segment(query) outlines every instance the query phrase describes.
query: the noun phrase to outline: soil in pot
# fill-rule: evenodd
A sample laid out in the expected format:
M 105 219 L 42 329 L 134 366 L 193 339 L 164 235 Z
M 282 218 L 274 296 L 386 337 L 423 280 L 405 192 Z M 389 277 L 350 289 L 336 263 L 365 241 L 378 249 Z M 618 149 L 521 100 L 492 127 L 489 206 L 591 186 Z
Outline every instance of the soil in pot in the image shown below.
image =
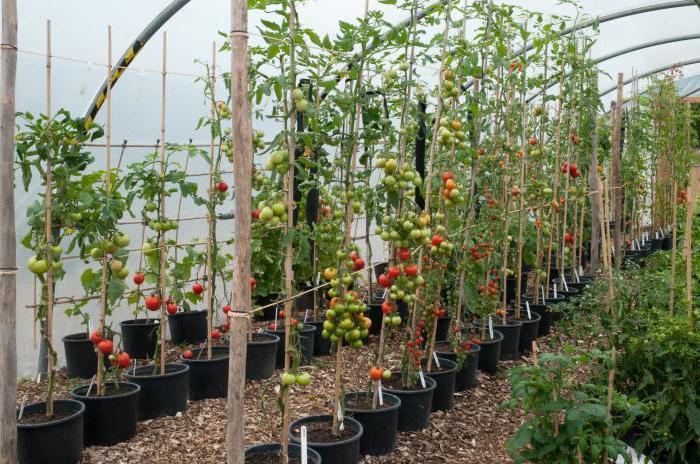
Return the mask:
M 489 374 L 495 374 L 498 368 L 500 357 L 503 338 L 503 334 L 497 330 L 494 330 L 494 338 L 489 338 L 488 332 L 484 338 L 476 342 L 481 348 L 481 351 L 479 355 L 479 362 L 478 369 Z
M 539 329 L 541 318 L 540 314 L 532 310 L 530 312 L 530 318 L 528 318 L 526 309 L 522 308 L 520 314 L 520 319 L 516 319 L 522 323 L 518 348 L 519 353 L 529 354 L 531 352 L 532 342 L 536 340 L 538 336 Z M 508 317 L 516 321 L 514 310 L 508 310 Z
M 330 340 L 322 337 L 323 324 L 325 320 L 314 320 L 312 321 L 307 321 L 306 324 L 313 326 L 316 330 L 314 335 L 313 356 L 326 356 L 330 355 L 331 349 L 331 344 Z
M 436 387 L 436 381 L 429 377 L 425 377 L 426 387 L 423 387 L 420 381 L 408 388 L 403 386 L 400 378 L 392 379 L 384 384 L 384 391 L 397 396 L 401 401 L 401 407 L 399 408 L 398 431 L 416 431 L 424 429 L 428 427 L 430 423 L 430 414 L 431 410 L 433 393 Z
M 279 464 L 281 461 L 281 444 L 276 443 L 257 445 L 246 448 L 245 453 L 245 464 Z M 289 447 L 289 464 L 301 464 L 301 446 L 290 442 Z M 307 452 L 308 464 L 321 464 L 322 461 L 320 455 L 313 449 L 307 447 Z
M 191 344 L 199 344 L 205 342 L 207 338 L 207 312 L 202 310 L 202 311 L 179 312 L 172 315 L 168 315 L 168 325 L 170 332 L 171 342 L 176 345 Z
M 126 371 L 125 376 L 130 382 L 138 384 L 141 388 L 138 402 L 139 420 L 145 420 L 165 416 L 171 416 L 186 410 L 188 391 L 189 365 L 177 363 L 166 364 L 165 374 L 160 375 L 160 368 L 156 365 L 144 366 Z
M 158 339 L 159 321 L 156 319 L 134 319 L 123 321 L 120 324 L 123 348 L 129 354 L 132 359 L 153 359 Z
M 497 317 L 494 321 L 493 328 L 503 334 L 503 340 L 501 345 L 500 360 L 507 361 L 517 360 L 519 357 L 519 345 L 522 326 L 522 322 L 507 319 L 504 325 L 502 317 Z
M 191 359 L 180 358 L 180 362 L 189 366 L 188 385 L 188 399 L 194 401 L 212 398 L 226 398 L 228 390 L 228 376 L 229 348 L 225 346 L 220 346 L 212 347 L 212 358 L 207 360 L 207 349 L 205 345 L 195 350 L 192 350 L 193 356 Z
M 372 392 L 353 392 L 345 394 L 345 407 L 346 414 L 352 417 L 362 424 L 364 431 L 360 441 L 360 454 L 376 456 L 388 454 L 394 450 L 395 446 L 401 401 L 397 396 L 383 392 L 383 405 L 377 405 L 376 409 L 372 408 L 373 396 Z
M 455 380 L 457 371 L 457 362 L 444 358 L 438 358 L 439 364 L 433 359 L 432 370 L 428 373 L 424 364 L 424 375 L 436 381 L 436 388 L 433 394 L 431 405 L 431 411 L 434 412 L 440 410 L 446 411 L 452 409 L 454 405 Z
M 74 378 L 91 378 L 96 374 L 97 364 L 97 357 L 95 351 L 95 346 L 89 339 L 87 334 L 82 332 L 68 335 L 61 339 L 64 345 L 67 371 L 69 377 Z
M 273 374 L 276 364 L 277 348 L 280 342 L 280 338 L 274 334 L 264 333 L 252 333 L 251 340 L 247 342 L 246 365 L 246 380 L 256 380 L 270 378 Z
M 23 464 L 72 464 L 77 463 L 82 459 L 83 443 L 83 434 L 85 405 L 79 401 L 71 400 L 54 400 L 54 416 L 48 420 L 45 415 L 46 409 L 46 402 L 30 404 L 24 407 L 21 420 L 17 423 L 17 441 L 18 463 Z
M 453 352 L 449 342 L 445 341 L 436 342 L 436 352 L 439 358 L 443 358 L 448 359 L 457 363 L 458 369 L 455 378 L 455 392 L 461 392 L 466 390 L 475 386 L 477 377 L 479 353 L 481 349 L 479 345 L 471 343 L 469 352 L 465 354 L 465 358 L 460 368 L 457 353 Z
M 300 365 L 306 365 L 310 364 L 313 354 L 314 343 L 316 328 L 311 325 L 304 325 L 298 332 L 298 342 L 300 346 Z M 280 323 L 280 329 L 274 330 L 267 328 L 266 327 L 265 332 L 273 334 L 279 337 L 281 342 L 277 345 L 276 366 L 277 369 L 284 367 L 284 361 L 285 333 L 284 326 Z
M 85 446 L 109 446 L 129 440 L 136 434 L 138 417 L 138 395 L 141 389 L 139 385 L 127 382 L 111 383 L 105 384 L 105 394 L 97 397 L 95 385 L 84 385 L 74 388 L 70 393 L 72 398 L 81 402 L 85 405 L 83 438 Z
M 315 450 L 321 456 L 322 462 L 337 464 L 358 464 L 360 457 L 360 440 L 363 434 L 363 427 L 359 422 L 350 417 L 344 417 L 344 429 L 335 436 L 332 432 L 332 417 L 328 415 L 316 415 L 303 418 L 290 423 L 289 436 L 293 443 L 300 444 L 300 431 L 302 426 L 306 426 L 307 430 L 308 446 Z

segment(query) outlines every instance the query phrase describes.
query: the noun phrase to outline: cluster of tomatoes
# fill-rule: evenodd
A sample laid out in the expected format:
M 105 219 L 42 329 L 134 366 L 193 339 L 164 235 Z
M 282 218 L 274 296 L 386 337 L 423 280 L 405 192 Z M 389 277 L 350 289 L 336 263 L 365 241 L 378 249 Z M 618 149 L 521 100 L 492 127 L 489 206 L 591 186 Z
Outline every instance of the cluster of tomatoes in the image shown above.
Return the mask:
M 276 150 L 271 153 L 265 165 L 265 169 L 269 171 L 274 171 L 280 174 L 284 174 L 288 171 L 290 167 L 288 158 L 289 154 L 287 150 Z
M 384 369 L 379 367 L 374 366 L 369 369 L 368 375 L 370 379 L 376 382 L 382 380 L 386 381 L 390 380 L 392 372 L 388 369 Z
M 434 234 L 430 240 L 431 249 L 430 247 L 431 254 L 435 254 L 448 255 L 452 253 L 453 249 L 453 244 L 446 239 L 442 235 Z
M 581 174 L 578 168 L 574 163 L 570 164 L 566 161 L 562 166 L 561 170 L 563 174 L 567 174 L 567 173 L 574 179 L 578 178 Z
M 338 257 L 341 261 L 345 261 L 345 270 L 340 274 L 336 268 L 326 268 L 323 273 L 324 279 L 330 282 L 331 288 L 328 293 L 331 298 L 329 308 L 325 313 L 326 319 L 323 324 L 322 335 L 325 339 L 329 339 L 333 343 L 339 343 L 344 340 L 348 345 L 354 348 L 361 348 L 364 344 L 362 340 L 368 336 L 372 321 L 363 314 L 367 311 L 367 306 L 362 301 L 356 290 L 347 290 L 348 287 L 355 283 L 356 274 L 349 273 L 358 266 L 357 261 L 364 267 L 364 261 L 353 252 L 349 253 L 339 249 Z
M 389 267 L 385 273 L 378 276 L 377 282 L 380 287 L 388 289 L 389 297 L 392 301 L 402 301 L 408 304 L 416 301 L 416 290 L 425 283 L 424 277 L 420 275 L 418 266 L 414 264 L 410 263 Z
M 574 132 L 570 135 L 570 139 L 573 144 L 576 145 L 580 144 L 581 140 L 582 140 L 580 136 L 576 133 Z
M 386 218 L 383 226 L 376 231 L 384 241 L 391 241 L 395 248 L 408 248 L 412 245 L 420 245 L 427 246 L 431 244 L 431 231 L 429 227 L 430 219 L 428 215 L 424 215 L 418 216 L 415 212 L 411 211 L 402 217 L 390 218 Z
M 469 251 L 473 260 L 478 261 L 483 258 L 489 256 L 493 252 L 493 248 L 490 241 L 489 242 L 481 243 L 472 246 Z
M 460 186 L 454 179 L 454 173 L 447 171 L 442 174 L 443 190 L 442 196 L 443 194 L 444 203 L 446 207 L 450 207 L 460 203 L 464 200 L 459 188 Z
M 425 340 L 422 335 L 424 327 L 424 321 L 420 320 L 417 326 L 414 339 L 407 342 L 406 345 L 407 352 L 408 354 L 415 364 L 416 368 L 419 369 L 421 361 L 423 357 L 425 350 Z
M 400 326 L 402 322 L 401 317 L 397 312 L 397 308 L 396 304 L 391 301 L 384 301 L 381 305 L 381 309 L 384 316 L 384 324 L 387 326 L 391 326 L 395 327 Z
M 454 72 L 450 69 L 446 69 L 443 74 L 443 98 L 458 98 L 461 94 L 461 90 L 459 86 L 454 82 L 455 76 Z
M 258 209 L 254 210 L 252 213 L 252 217 L 257 220 L 272 227 L 276 227 L 286 222 L 288 217 L 284 203 L 280 202 L 276 202 L 269 206 L 264 202 L 261 202 Z
M 131 361 L 128 353 L 123 351 L 114 355 L 113 349 L 114 350 L 113 340 L 104 338 L 99 330 L 93 330 L 90 335 L 89 339 L 94 344 L 96 348 L 101 354 L 109 356 L 110 364 L 121 369 L 126 368 L 130 365 Z
M 440 145 L 452 146 L 450 145 L 455 144 L 461 149 L 468 149 L 467 140 L 467 135 L 462 129 L 462 124 L 459 120 L 447 118 L 445 117 L 440 119 L 440 125 L 438 131 L 438 138 L 437 140 Z
M 404 163 L 399 170 L 399 162 L 394 157 L 381 157 L 376 160 L 376 167 L 383 170 L 383 175 L 380 181 L 387 189 L 388 191 L 395 192 L 400 190 L 405 191 L 408 196 L 412 196 L 414 193 L 413 187 L 420 187 L 422 183 L 422 179 L 419 173 L 411 168 L 409 163 Z
M 677 197 L 676 201 L 677 205 L 682 205 L 687 203 L 687 194 L 686 190 L 682 189 L 679 189 L 677 193 Z
M 496 279 L 489 279 L 486 285 L 479 285 L 477 288 L 477 292 L 483 297 L 497 298 L 499 293 L 500 286 Z
M 292 92 L 292 97 L 294 101 L 296 111 L 304 113 L 308 109 L 309 105 L 309 101 L 305 98 L 304 93 L 301 88 L 295 88 Z

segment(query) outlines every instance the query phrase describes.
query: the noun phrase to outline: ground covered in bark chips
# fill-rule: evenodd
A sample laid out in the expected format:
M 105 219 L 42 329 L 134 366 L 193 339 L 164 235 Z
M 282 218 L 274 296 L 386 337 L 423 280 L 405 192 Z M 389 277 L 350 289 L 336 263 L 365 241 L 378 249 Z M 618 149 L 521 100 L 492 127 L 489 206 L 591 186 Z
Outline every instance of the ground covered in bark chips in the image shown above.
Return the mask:
M 519 363 L 532 363 L 531 357 L 525 357 L 519 361 L 502 362 L 498 375 L 490 376 L 479 372 L 477 388 L 456 394 L 454 410 L 432 413 L 430 427 L 422 431 L 398 433 L 395 452 L 383 457 L 363 457 L 362 464 L 379 463 L 388 464 L 431 463 L 497 464 L 513 462 L 504 447 L 505 442 L 525 419 L 523 415 L 500 407 L 503 402 L 510 399 L 511 389 L 504 375 L 505 369 Z M 172 464 L 219 464 L 225 460 L 226 399 L 189 401 L 186 413 L 179 416 L 162 418 L 140 422 L 136 436 L 129 441 L 110 447 L 90 447 L 85 449 L 82 464 L 133 464 L 137 463 Z M 246 414 L 245 421 L 246 441 L 248 445 L 280 441 L 280 415 L 277 408 L 275 388 L 279 379 L 276 375 L 270 379 L 246 383 Z M 313 359 L 313 365 L 303 367 L 314 379 L 309 387 L 292 387 L 292 420 L 311 414 L 329 414 L 333 388 L 333 356 Z M 362 391 L 368 389 L 367 370 L 373 357 L 376 340 L 371 340 L 370 345 L 359 350 L 345 349 L 345 391 Z M 44 400 L 45 382 L 26 381 L 19 384 L 18 401 L 26 400 L 27 404 Z M 68 390 L 86 381 L 67 378 L 63 369 L 59 374 L 55 398 L 68 398 Z M 539 340 L 540 350 L 550 351 L 561 346 L 563 336 L 555 334 Z M 174 362 L 182 349 L 173 346 L 167 355 Z M 388 358 L 397 364 L 399 359 L 399 353 L 389 353 Z

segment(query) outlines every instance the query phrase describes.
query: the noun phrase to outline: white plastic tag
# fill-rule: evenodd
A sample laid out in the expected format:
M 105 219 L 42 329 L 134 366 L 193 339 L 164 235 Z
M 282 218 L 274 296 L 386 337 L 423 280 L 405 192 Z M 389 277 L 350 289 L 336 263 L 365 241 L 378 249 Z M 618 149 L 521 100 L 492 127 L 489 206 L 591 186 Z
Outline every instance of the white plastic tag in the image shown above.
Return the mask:
M 490 338 L 492 339 L 494 338 L 494 334 L 493 323 L 491 316 L 489 316 L 488 322 Z
M 565 291 L 569 292 L 568 284 L 567 284 L 565 276 L 562 273 L 562 281 Z
M 275 311 L 274 326 L 274 327 L 276 331 L 278 327 L 278 318 L 279 310 L 278 312 L 277 307 L 275 307 Z
M 541 290 L 543 302 L 544 305 L 546 298 L 545 292 L 544 285 L 541 285 Z
M 553 284 L 553 293 L 554 299 L 557 299 L 557 288 L 556 284 Z
M 526 300 L 525 302 L 526 308 L 528 319 L 532 319 L 531 315 L 530 304 L 529 306 L 529 301 Z
M 437 353 L 434 350 L 433 355 L 433 357 L 436 365 L 438 368 L 439 369 L 441 368 L 440 363 L 438 359 Z
M 421 384 L 423 388 L 426 388 L 426 384 L 424 375 L 422 370 L 423 369 L 419 370 L 419 376 Z
M 200 311 L 202 310 L 201 304 L 201 300 L 200 299 L 197 303 L 197 310 Z
M 308 447 L 307 430 L 306 426 L 302 426 L 301 429 L 301 464 L 307 464 L 308 456 Z
M 342 407 L 341 407 L 339 403 L 338 408 L 338 410 L 337 417 L 340 424 L 339 426 L 339 430 L 343 431 L 345 427 L 344 427 Z
M 304 322 L 305 323 L 307 322 L 309 314 L 309 310 L 307 309 L 305 313 Z
M 583 276 L 584 272 L 583 268 L 580 264 L 579 266 L 579 276 Z
M 383 389 L 381 380 L 379 380 L 377 385 L 378 393 L 378 397 L 379 405 L 382 406 L 383 406 L 384 402 L 383 393 Z
M 318 286 L 320 282 L 321 273 L 319 272 L 318 272 L 315 278 L 315 285 Z
M 383 293 L 383 299 L 386 300 L 388 289 L 385 289 Z

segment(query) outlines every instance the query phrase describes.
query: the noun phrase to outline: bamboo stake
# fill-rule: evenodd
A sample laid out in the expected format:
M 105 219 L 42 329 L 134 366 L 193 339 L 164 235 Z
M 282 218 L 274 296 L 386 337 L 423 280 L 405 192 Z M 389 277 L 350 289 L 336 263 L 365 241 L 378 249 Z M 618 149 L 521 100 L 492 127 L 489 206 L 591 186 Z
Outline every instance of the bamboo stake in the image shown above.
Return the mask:
M 614 235 L 615 267 L 619 269 L 622 263 L 622 197 L 623 193 L 621 189 L 621 135 L 622 115 L 623 97 L 624 77 L 623 73 L 618 73 L 617 92 L 617 97 L 614 114 L 612 141 L 612 182 L 614 187 L 613 196 L 613 205 Z
M 206 255 L 207 289 L 207 359 L 211 361 L 212 353 L 212 340 L 210 335 L 212 331 L 213 323 L 214 283 L 215 275 L 213 268 L 213 252 L 215 228 L 215 219 L 210 212 L 207 219 L 208 225 L 208 235 Z M 210 115 L 213 122 L 216 116 L 216 43 L 212 42 L 212 59 L 210 77 L 211 104 Z M 208 177 L 208 182 L 209 202 L 213 205 L 214 185 L 213 179 L 215 139 L 212 131 L 210 142 L 209 150 L 210 156 L 210 163 Z
M 3 297 L 0 306 L 0 350 L 3 354 L 0 358 L 0 370 L 3 374 L 0 381 L 0 464 L 13 464 L 17 461 L 16 394 L 17 387 L 16 344 L 16 246 L 14 188 L 14 156 L 15 150 L 14 135 L 16 66 L 17 56 L 17 9 L 16 0 L 2 0 L 2 37 L 0 50 L 0 196 L 2 203 L 0 210 L 0 293 Z
M 671 200 L 672 210 L 672 241 L 671 260 L 670 285 L 669 306 L 671 314 L 673 314 L 675 310 L 675 282 L 677 258 L 677 237 L 678 215 L 678 209 L 675 198 L 677 198 L 678 186 L 676 178 L 675 165 L 675 160 L 671 159 L 671 177 L 672 181 L 671 190 L 672 202 Z
M 165 246 L 165 231 L 158 231 L 159 243 L 159 253 L 160 293 L 161 303 L 159 332 L 160 330 L 160 374 L 164 376 L 166 363 L 165 350 L 166 345 L 165 338 L 167 320 L 166 313 L 166 297 L 167 275 L 166 277 L 167 252 Z M 163 31 L 162 58 L 162 83 L 161 94 L 162 92 L 161 113 L 160 144 L 160 173 L 161 187 L 163 189 L 166 169 L 165 144 L 166 86 L 166 70 L 167 32 Z M 160 197 L 159 214 L 161 220 L 165 218 L 165 198 L 161 191 Z
M 105 160 L 106 166 L 104 180 L 107 199 L 109 201 L 111 194 L 111 95 L 112 73 L 112 44 L 111 25 L 109 25 L 107 30 L 108 46 L 107 86 L 106 101 L 106 126 L 105 131 L 106 149 L 106 156 Z M 109 261 L 105 255 L 102 262 L 101 301 L 99 311 L 99 332 L 103 337 L 105 334 L 105 323 L 107 308 L 107 293 L 108 269 Z M 96 395 L 101 397 L 104 393 L 104 356 L 98 351 L 97 361 L 96 386 Z
M 244 464 L 244 423 L 245 363 L 247 348 L 244 335 L 247 330 L 247 319 L 251 310 L 251 221 L 253 149 L 252 142 L 252 117 L 248 93 L 249 85 L 248 44 L 248 4 L 246 0 L 231 0 L 231 29 L 230 33 L 231 53 L 231 73 L 232 113 L 232 143 L 233 152 L 238 158 L 234 164 L 235 211 L 234 274 L 232 293 L 234 309 L 244 315 L 234 314 L 231 320 L 231 338 L 229 356 L 229 369 L 226 436 L 227 464 Z M 281 434 L 284 440 L 287 435 L 286 430 Z
M 46 186 L 45 192 L 46 214 L 45 219 L 46 225 L 45 232 L 47 261 L 49 265 L 46 280 L 46 307 L 47 305 L 45 336 L 46 344 L 48 382 L 46 400 L 46 417 L 53 417 L 53 393 L 55 374 L 55 353 L 52 342 L 53 320 L 53 304 L 54 292 L 52 238 L 53 234 L 51 206 L 52 200 L 52 165 L 49 151 L 47 151 Z M 46 68 L 46 96 L 47 118 L 50 127 L 51 121 L 51 22 L 47 19 L 47 45 Z
M 684 242 L 684 254 L 686 261 L 686 301 L 689 327 L 692 329 L 693 325 L 693 305 L 692 284 L 693 280 L 692 267 L 692 231 L 694 212 L 698 195 L 698 191 L 700 188 L 700 166 L 696 165 L 691 167 L 690 180 L 687 193 L 685 233 Z

